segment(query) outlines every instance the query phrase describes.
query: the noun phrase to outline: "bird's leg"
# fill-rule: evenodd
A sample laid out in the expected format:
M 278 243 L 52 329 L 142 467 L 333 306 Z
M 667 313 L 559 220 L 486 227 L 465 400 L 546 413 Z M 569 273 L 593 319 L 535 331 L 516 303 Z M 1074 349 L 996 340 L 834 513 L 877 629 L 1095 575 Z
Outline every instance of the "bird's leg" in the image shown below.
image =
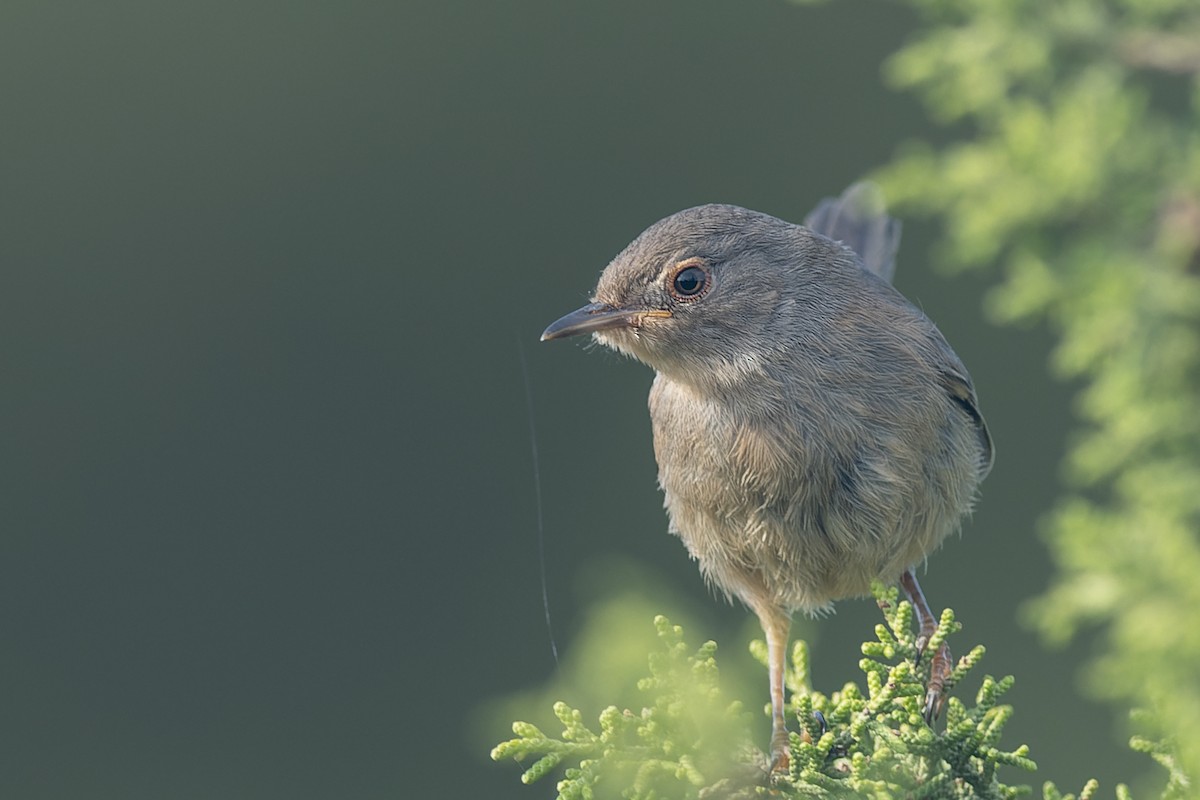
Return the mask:
M 789 767 L 789 739 L 784 716 L 785 694 L 785 664 L 787 643 L 790 626 L 790 616 L 778 609 L 760 609 L 756 609 L 765 633 L 768 651 L 768 663 L 772 712 L 772 733 L 770 746 L 771 772 L 786 772 Z
M 941 714 L 945 701 L 946 684 L 950 676 L 952 667 L 952 656 L 947 645 L 943 642 L 932 657 L 930 664 L 930 672 L 924 709 L 924 718 L 930 726 Z M 909 567 L 900 578 L 900 584 L 917 613 L 919 625 L 919 635 L 916 643 L 919 661 L 938 626 L 938 620 L 934 615 L 920 587 L 913 569 Z

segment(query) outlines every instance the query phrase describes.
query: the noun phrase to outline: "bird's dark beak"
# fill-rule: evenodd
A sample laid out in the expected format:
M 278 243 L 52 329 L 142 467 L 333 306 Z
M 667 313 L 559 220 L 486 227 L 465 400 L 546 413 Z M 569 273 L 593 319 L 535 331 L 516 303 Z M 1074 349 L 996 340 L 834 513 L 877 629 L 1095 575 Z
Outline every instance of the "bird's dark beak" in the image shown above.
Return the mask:
M 636 326 L 646 316 L 662 317 L 671 317 L 670 312 L 665 310 L 638 311 L 620 308 L 600 303 L 592 303 L 574 311 L 557 320 L 547 327 L 541 337 L 542 341 L 622 327 Z

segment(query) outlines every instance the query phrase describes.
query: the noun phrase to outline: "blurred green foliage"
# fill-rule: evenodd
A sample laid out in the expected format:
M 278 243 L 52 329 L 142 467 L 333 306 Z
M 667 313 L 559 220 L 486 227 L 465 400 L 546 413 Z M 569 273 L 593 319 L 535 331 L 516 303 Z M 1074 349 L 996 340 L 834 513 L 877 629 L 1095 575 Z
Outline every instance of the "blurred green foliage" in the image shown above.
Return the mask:
M 495 760 L 517 759 L 526 767 L 521 779 L 530 784 L 562 766 L 557 795 L 563 800 L 617 797 L 632 799 L 778 796 L 783 797 L 928 797 L 1007 798 L 1028 792 L 1028 787 L 1003 784 L 997 770 L 1006 766 L 1032 772 L 1036 767 L 1024 745 L 1009 751 L 998 746 L 1013 709 L 998 702 L 1014 679 L 984 676 L 971 707 L 950 696 L 945 730 L 936 733 L 921 717 L 925 691 L 910 603 L 898 601 L 896 589 L 877 585 L 874 591 L 886 621 L 875 628 L 875 640 L 863 644 L 865 690 L 853 682 L 827 696 L 810 688 L 807 645 L 801 640 L 793 644 L 788 715 L 801 733 L 792 735 L 790 771 L 771 776 L 766 756 L 752 745 L 752 716 L 723 692 L 715 659 L 716 644 L 709 641 L 693 652 L 683 639 L 683 629 L 660 616 L 655 621 L 660 643 L 649 658 L 650 675 L 637 683 L 645 701 L 639 711 L 610 706 L 600 713 L 597 730 L 587 726 L 580 711 L 560 701 L 553 707 L 563 732 L 553 737 L 527 721 L 513 724 L 515 738 L 497 745 L 491 754 Z M 949 685 L 960 683 L 984 655 L 978 646 L 958 661 Z M 948 610 L 929 646 L 933 649 L 960 627 Z M 756 640 L 751 648 L 765 668 L 765 643 Z
M 918 92 L 936 118 L 952 124 L 956 142 L 941 147 L 912 143 L 877 177 L 903 213 L 925 213 L 941 221 L 940 261 L 955 269 L 997 268 L 1004 276 L 987 303 L 993 317 L 1007 322 L 1047 324 L 1057 335 L 1053 369 L 1081 387 L 1077 411 L 1082 423 L 1064 465 L 1073 488 L 1046 521 L 1046 538 L 1059 572 L 1049 592 L 1026 608 L 1025 618 L 1051 641 L 1062 642 L 1087 624 L 1101 626 L 1105 645 L 1089 670 L 1089 684 L 1098 695 L 1149 711 L 1145 725 L 1176 746 L 1174 787 L 1184 774 L 1200 775 L 1200 444 L 1200 3 L 1193 0 L 911 0 L 922 19 L 920 33 L 885 65 L 894 84 Z

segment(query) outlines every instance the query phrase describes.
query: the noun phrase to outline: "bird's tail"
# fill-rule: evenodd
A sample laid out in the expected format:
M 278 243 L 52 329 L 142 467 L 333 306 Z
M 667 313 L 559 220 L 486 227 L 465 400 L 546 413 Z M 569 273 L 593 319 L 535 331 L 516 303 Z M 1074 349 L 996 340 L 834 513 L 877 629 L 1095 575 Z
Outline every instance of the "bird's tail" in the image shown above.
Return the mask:
M 888 216 L 881 190 L 873 183 L 864 181 L 853 184 L 837 198 L 824 198 L 804 220 L 804 225 L 813 231 L 850 247 L 861 259 L 867 269 L 890 283 L 895 269 L 895 255 L 900 242 L 901 226 L 899 220 Z

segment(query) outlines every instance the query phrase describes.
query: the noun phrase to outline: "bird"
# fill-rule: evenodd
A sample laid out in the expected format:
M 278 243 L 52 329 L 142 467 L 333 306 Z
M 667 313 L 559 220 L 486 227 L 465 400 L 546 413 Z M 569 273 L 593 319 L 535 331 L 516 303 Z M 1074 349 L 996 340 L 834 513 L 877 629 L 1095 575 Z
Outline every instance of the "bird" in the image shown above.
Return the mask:
M 599 343 L 651 366 L 656 374 L 648 397 L 654 450 L 670 531 L 681 539 L 711 587 L 745 604 L 760 620 L 767 644 L 772 726 L 770 745 L 771 771 L 787 770 L 789 757 L 785 712 L 784 661 L 794 613 L 821 614 L 837 600 L 865 595 L 875 580 L 901 584 L 919 623 L 918 652 L 925 651 L 938 625 L 915 572 L 969 513 L 994 459 L 993 443 L 967 369 L 932 321 L 891 284 L 902 226 L 887 214 L 879 187 L 860 181 L 835 198 L 824 198 L 800 225 L 734 205 L 707 204 L 677 212 L 651 225 L 604 267 L 589 303 L 548 325 L 541 340 L 589 334 Z M 931 655 L 923 715 L 931 725 L 942 711 L 953 661 L 944 643 Z

